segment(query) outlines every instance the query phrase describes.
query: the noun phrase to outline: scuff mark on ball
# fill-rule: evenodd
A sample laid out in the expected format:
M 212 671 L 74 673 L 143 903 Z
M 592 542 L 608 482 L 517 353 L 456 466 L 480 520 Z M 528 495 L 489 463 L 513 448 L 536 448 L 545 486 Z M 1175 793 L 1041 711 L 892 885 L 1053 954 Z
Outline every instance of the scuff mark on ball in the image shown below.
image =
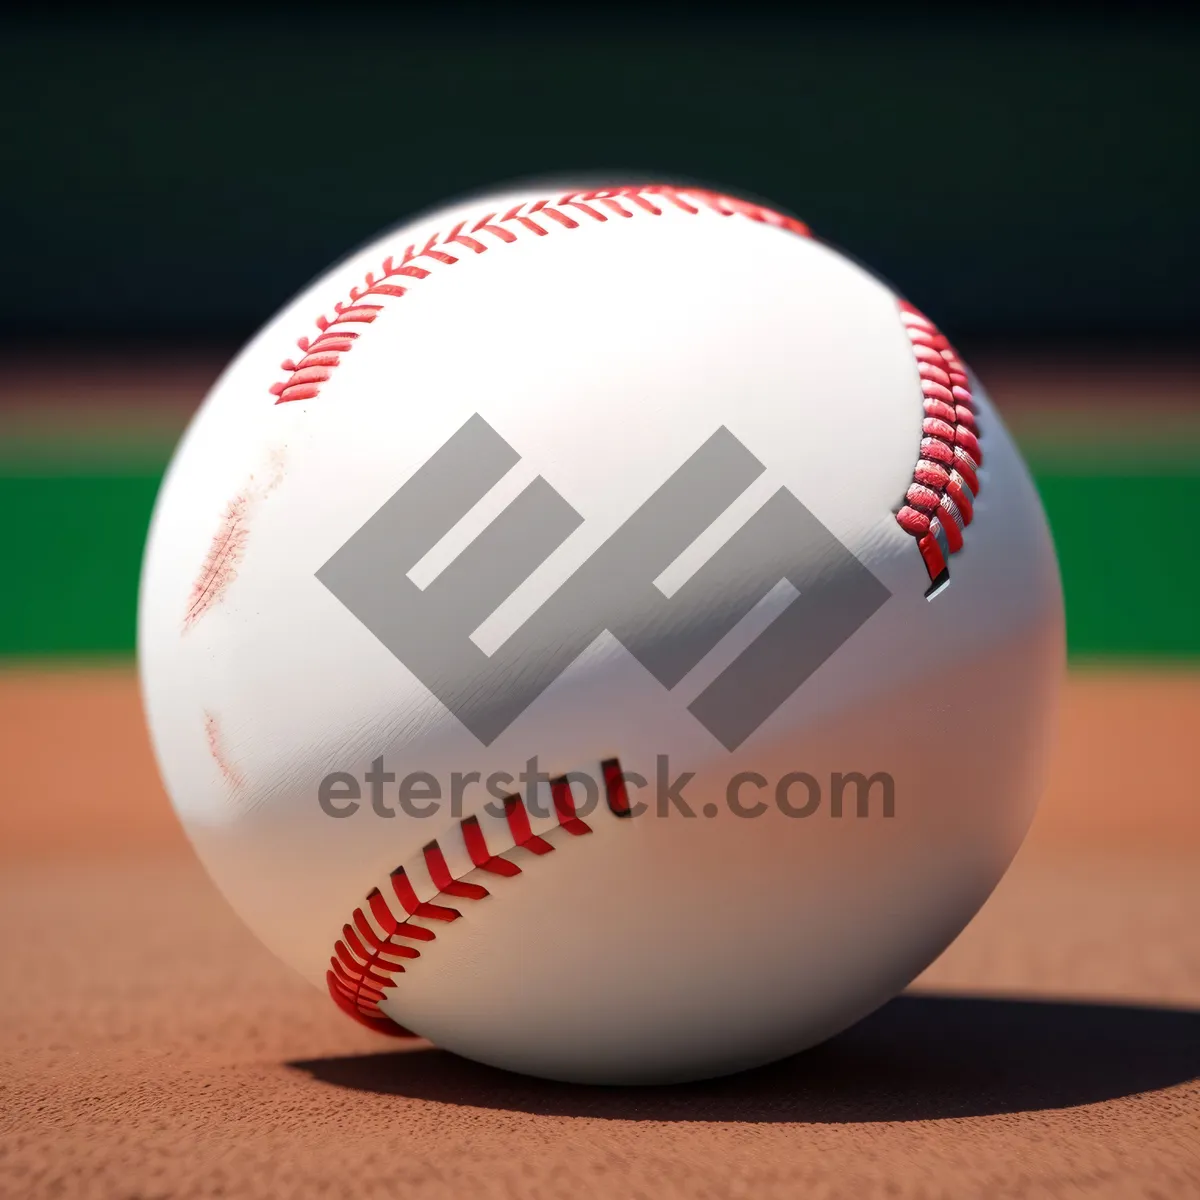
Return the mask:
M 206 712 L 204 721 L 206 738 L 210 754 L 217 766 L 223 778 L 232 790 L 238 790 L 244 785 L 244 778 L 231 761 L 224 746 L 218 718 L 212 712 Z
M 285 454 L 281 448 L 270 452 L 266 471 L 251 476 L 244 488 L 228 504 L 189 595 L 182 626 L 184 634 L 207 612 L 220 601 L 237 576 L 237 569 L 245 554 L 250 530 L 250 521 L 260 504 L 267 499 L 283 479 L 285 466 Z

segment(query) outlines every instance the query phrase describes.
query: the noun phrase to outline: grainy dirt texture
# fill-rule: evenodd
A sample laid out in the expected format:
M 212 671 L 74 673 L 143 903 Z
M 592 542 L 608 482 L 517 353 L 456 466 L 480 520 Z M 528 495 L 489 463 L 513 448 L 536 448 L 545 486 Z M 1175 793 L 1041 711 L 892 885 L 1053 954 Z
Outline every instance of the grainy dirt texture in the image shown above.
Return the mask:
M 547 1084 L 475 1066 L 422 1044 L 406 1049 L 358 1028 L 260 948 L 219 898 L 194 862 L 161 793 L 146 744 L 131 670 L 0 672 L 0 972 L 0 1197 L 303 1197 L 700 1197 L 1157 1197 L 1200 1197 L 1200 673 L 1135 671 L 1076 673 L 1067 689 L 1060 748 L 1041 815 L 1018 861 L 976 921 L 909 994 L 826 1046 L 775 1066 L 719 1082 L 662 1089 L 589 1089 Z

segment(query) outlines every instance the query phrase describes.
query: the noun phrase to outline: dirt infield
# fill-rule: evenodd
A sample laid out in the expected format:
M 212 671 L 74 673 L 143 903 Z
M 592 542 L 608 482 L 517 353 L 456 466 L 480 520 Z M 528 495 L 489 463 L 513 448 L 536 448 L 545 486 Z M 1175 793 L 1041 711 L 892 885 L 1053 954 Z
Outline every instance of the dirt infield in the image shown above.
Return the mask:
M 4 985 L 0 1001 L 0 1197 L 352 1196 L 489 1197 L 1111 1197 L 1200 1197 L 1200 672 L 1079 671 L 1070 679 L 1049 791 L 1026 848 L 981 915 L 907 995 L 826 1046 L 775 1066 L 715 1083 L 658 1089 L 589 1089 L 547 1084 L 478 1067 L 421 1044 L 404 1050 L 353 1025 L 253 941 L 197 868 L 160 791 L 146 741 L 131 671 L 125 667 L 0 673 L 0 744 L 5 782 L 0 810 L 0 921 Z

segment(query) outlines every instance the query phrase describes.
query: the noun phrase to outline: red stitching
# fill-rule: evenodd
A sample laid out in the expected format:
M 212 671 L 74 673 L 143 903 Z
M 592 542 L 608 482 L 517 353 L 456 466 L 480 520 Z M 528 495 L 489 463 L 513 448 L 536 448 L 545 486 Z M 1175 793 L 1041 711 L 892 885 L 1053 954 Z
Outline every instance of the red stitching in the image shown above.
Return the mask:
M 539 855 L 550 853 L 553 849 L 549 842 L 533 834 L 530 825 L 524 803 L 518 796 L 509 796 L 504 801 L 505 813 L 515 844 Z
M 569 781 L 564 777 L 551 781 L 552 796 L 560 825 L 572 834 L 582 834 L 590 831 L 587 825 L 577 817 Z M 612 791 L 608 791 L 610 807 L 614 805 L 615 801 Z M 624 787 L 623 778 L 620 786 Z
M 979 492 L 978 470 L 983 461 L 969 381 L 965 367 L 950 343 L 918 309 L 903 300 L 897 301 L 920 375 L 924 413 L 918 458 L 904 504 L 895 515 L 900 527 L 915 538 L 931 582 L 925 596 L 932 597 L 949 579 L 948 557 L 963 547 L 963 530 L 973 520 L 975 499 Z
M 406 969 L 403 961 L 419 959 L 421 951 L 394 939 L 428 942 L 437 938 L 433 929 L 415 923 L 413 918 L 451 922 L 464 915 L 459 910 L 419 899 L 403 867 L 394 868 L 389 878 L 403 916 L 399 916 L 377 887 L 366 895 L 365 907 L 356 908 L 335 944 L 326 976 L 329 993 L 339 1008 L 366 1027 L 394 1036 L 415 1036 L 379 1009 L 384 993 Z M 438 898 L 446 897 L 476 902 L 490 896 L 488 888 L 454 875 L 437 840 L 423 847 L 423 857 Z M 457 827 L 474 869 L 487 871 L 501 878 L 519 876 L 523 869 L 510 859 L 490 851 L 477 818 L 473 816 L 460 821 Z M 504 799 L 506 821 L 514 843 L 505 852 L 521 847 L 541 856 L 552 852 L 555 846 L 532 832 L 524 802 L 516 795 Z M 576 837 L 592 832 L 592 827 L 578 817 L 568 780 L 564 776 L 550 783 L 559 828 Z M 629 802 L 619 762 L 614 758 L 602 764 L 607 803 L 614 815 L 629 815 Z
M 502 215 L 492 212 L 475 221 L 461 220 L 447 234 L 434 233 L 420 250 L 410 245 L 398 266 L 392 256 L 385 259 L 378 272 L 368 273 L 363 284 L 352 289 L 348 300 L 336 304 L 332 318 L 323 315 L 315 321 L 320 334 L 315 339 L 301 338 L 297 344 L 304 355 L 297 360 L 287 359 L 280 366 L 289 376 L 269 388 L 279 404 L 315 398 L 361 333 L 346 326 L 371 325 L 384 309 L 383 301 L 405 296 L 410 287 L 391 282 L 399 278 L 422 280 L 431 273 L 427 266 L 416 266 L 414 259 L 427 259 L 443 265 L 455 265 L 461 258 L 443 248 L 453 246 L 478 257 L 490 248 L 482 234 L 502 245 L 517 242 L 519 229 L 543 238 L 556 226 L 572 231 L 584 223 L 605 223 L 612 217 L 631 218 L 638 212 L 660 217 L 664 209 L 652 200 L 656 197 L 687 213 L 697 215 L 703 207 L 722 216 L 737 215 L 807 237 L 811 232 L 801 221 L 760 205 L 715 192 L 662 185 L 645 185 L 566 194 L 557 200 L 543 199 L 515 206 Z M 569 207 L 574 215 L 561 211 Z
M 632 811 L 627 791 L 624 775 L 617 759 L 605 760 L 601 765 L 606 789 L 609 798 L 610 806 L 615 815 L 622 817 L 629 817 Z

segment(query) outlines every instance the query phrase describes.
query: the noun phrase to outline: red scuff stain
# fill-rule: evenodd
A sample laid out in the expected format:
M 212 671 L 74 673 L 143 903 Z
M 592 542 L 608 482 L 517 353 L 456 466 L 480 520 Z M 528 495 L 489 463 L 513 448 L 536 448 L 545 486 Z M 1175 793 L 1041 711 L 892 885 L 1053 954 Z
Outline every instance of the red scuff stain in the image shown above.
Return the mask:
M 222 518 L 220 526 L 211 543 L 203 565 L 190 593 L 183 624 L 185 632 L 216 603 L 237 576 L 237 565 L 244 553 L 249 531 L 247 520 L 253 497 L 247 493 L 242 493 L 229 503 Z
M 277 488 L 284 478 L 287 458 L 285 448 L 277 447 L 270 451 L 264 481 L 261 488 L 261 498 L 265 499 Z
M 223 778 L 232 789 L 240 789 L 245 780 L 230 761 L 223 749 L 221 735 L 218 720 L 214 714 L 205 712 L 205 732 L 209 751 Z
M 183 622 L 183 632 L 187 631 L 211 608 L 219 601 L 237 576 L 237 568 L 245 553 L 249 535 L 251 517 L 260 503 L 268 498 L 281 482 L 285 474 L 286 454 L 282 448 L 275 448 L 269 454 L 266 470 L 259 476 L 252 475 L 243 489 L 226 507 L 218 529 L 211 542 L 203 564 L 190 592 Z

